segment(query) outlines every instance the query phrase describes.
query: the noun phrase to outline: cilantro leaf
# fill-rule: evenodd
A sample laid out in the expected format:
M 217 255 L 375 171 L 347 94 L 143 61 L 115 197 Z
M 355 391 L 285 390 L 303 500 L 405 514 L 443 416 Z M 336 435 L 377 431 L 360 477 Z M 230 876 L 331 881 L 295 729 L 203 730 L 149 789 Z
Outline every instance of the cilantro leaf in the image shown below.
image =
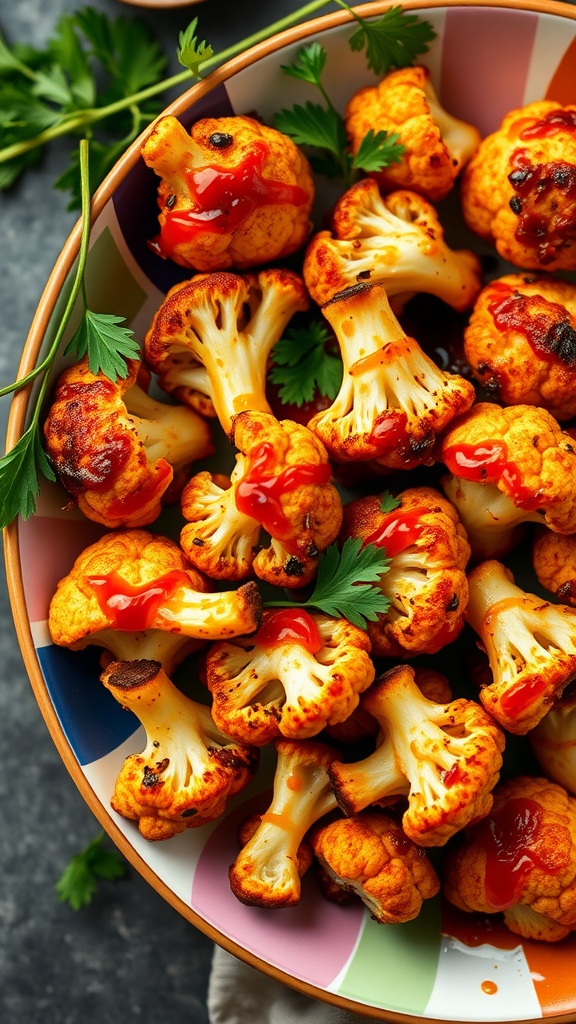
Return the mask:
M 326 345 L 331 339 L 331 331 L 320 321 L 312 321 L 307 328 L 289 328 L 285 336 L 277 342 L 272 351 L 271 356 L 274 364 L 268 376 L 271 382 L 279 386 L 279 397 L 282 402 L 295 405 L 299 407 L 313 399 L 316 393 L 332 399 L 336 397 L 340 387 L 342 378 L 342 362 L 340 356 L 329 350 Z
M 282 109 L 273 117 L 274 125 L 279 131 L 290 136 L 296 144 L 325 149 L 339 157 L 347 145 L 346 130 L 342 119 L 335 110 L 308 101 L 304 106 L 297 104 L 291 109 Z
M 380 511 L 385 514 L 389 513 L 401 506 L 401 500 L 394 496 L 389 491 L 385 491 L 381 496 L 380 507 Z
M 352 164 L 353 168 L 369 172 L 378 171 L 392 163 L 399 162 L 405 151 L 405 146 L 398 142 L 399 137 L 398 133 L 388 133 L 384 131 L 375 132 L 371 128 L 363 139 L 357 152 L 353 158 Z
M 198 18 L 194 18 L 184 31 L 179 33 L 179 46 L 177 52 L 177 56 L 179 63 L 190 70 L 193 74 L 198 75 L 200 66 L 204 61 L 212 56 L 214 51 L 205 41 L 199 42 L 196 33 Z
M 105 849 L 102 845 L 104 832 L 89 843 L 85 849 L 74 856 L 57 881 L 55 887 L 59 899 L 69 904 L 75 911 L 90 903 L 96 891 L 98 879 L 115 880 L 126 876 L 126 863 L 118 851 Z
M 324 48 L 317 42 L 312 42 L 301 50 L 296 61 L 289 65 L 281 65 L 281 69 L 289 76 L 299 79 L 320 87 L 321 85 L 321 77 L 325 66 L 327 54 Z
M 85 309 L 81 322 L 65 350 L 65 355 L 73 353 L 81 359 L 87 354 L 90 372 L 96 374 L 101 372 L 110 379 L 125 378 L 128 374 L 127 359 L 139 358 L 141 354 L 139 347 L 130 330 L 121 326 L 125 318 L 103 313 L 95 313 L 88 309 Z
M 4 528 L 20 514 L 26 520 L 34 513 L 39 489 L 38 469 L 51 481 L 55 481 L 55 476 L 42 447 L 37 426 L 34 421 L 20 438 L 16 445 L 0 459 L 0 528 Z
M 360 51 L 365 48 L 368 67 L 379 75 L 385 75 L 393 68 L 401 68 L 410 65 L 416 57 L 428 51 L 428 43 L 435 39 L 436 33 L 431 24 L 415 15 L 406 14 L 398 4 L 389 8 L 379 20 L 374 22 L 362 18 L 352 10 L 353 15 L 359 24 L 349 41 L 350 48 L 354 51 Z

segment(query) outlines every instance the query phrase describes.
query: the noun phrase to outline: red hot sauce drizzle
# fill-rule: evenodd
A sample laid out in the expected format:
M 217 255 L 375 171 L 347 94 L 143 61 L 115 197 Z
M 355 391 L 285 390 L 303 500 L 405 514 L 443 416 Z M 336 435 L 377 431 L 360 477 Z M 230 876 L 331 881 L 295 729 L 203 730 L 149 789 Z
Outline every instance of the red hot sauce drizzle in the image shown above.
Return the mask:
M 194 205 L 187 209 L 165 210 L 165 222 L 159 235 L 149 245 L 161 256 L 170 257 L 176 246 L 187 242 L 201 232 L 208 231 L 218 234 L 229 234 L 258 208 L 269 205 L 284 205 L 303 206 L 309 199 L 307 191 L 300 186 L 264 178 L 263 169 L 269 148 L 265 142 L 255 143 L 244 159 L 234 168 L 225 168 L 211 165 L 198 168 L 187 168 L 185 174 Z
M 442 460 L 450 471 L 456 476 L 470 481 L 486 484 L 497 484 L 501 482 L 505 485 L 506 491 L 515 505 L 530 512 L 539 507 L 538 498 L 524 485 L 521 472 L 516 464 L 508 459 L 508 450 L 505 441 L 487 440 L 476 445 L 466 443 L 454 444 L 445 448 L 442 455 Z
M 317 464 L 302 464 L 290 466 L 275 474 L 271 471 L 278 458 L 273 443 L 263 442 L 250 453 L 248 473 L 237 484 L 235 498 L 236 507 L 240 512 L 257 520 L 272 538 L 282 541 L 289 539 L 294 532 L 294 526 L 285 515 L 281 503 L 282 497 L 288 493 L 307 485 L 325 485 L 330 481 L 331 469 L 329 463 Z
M 304 609 L 282 609 L 269 615 L 254 638 L 254 644 L 261 647 L 268 648 L 292 644 L 300 646 L 312 654 L 317 653 L 324 645 L 315 621 L 311 615 Z
M 161 496 L 167 488 L 173 478 L 173 469 L 165 459 L 161 458 L 156 465 L 156 475 L 144 486 L 114 500 L 108 507 L 108 515 L 113 518 L 121 519 L 136 513 Z
M 369 436 L 369 441 L 377 450 L 381 456 L 394 449 L 405 449 L 408 443 L 408 436 L 406 430 L 407 414 L 397 411 L 391 411 L 382 414 L 377 419 L 373 429 Z
M 534 251 L 539 264 L 545 266 L 554 261 L 564 249 L 572 245 L 576 239 L 576 165 L 566 161 L 558 160 L 542 163 L 531 163 L 527 149 L 521 147 L 513 152 L 510 162 L 512 169 L 507 178 L 515 193 L 508 204 L 519 219 L 514 234 L 518 243 Z M 550 116 L 531 126 L 527 126 L 519 135 L 523 141 L 552 134 L 563 129 L 573 132 L 576 128 L 576 119 L 573 114 L 568 124 L 560 125 L 558 118 L 554 121 Z
M 487 307 L 495 326 L 500 332 L 513 331 L 523 335 L 537 356 L 550 362 L 559 361 L 570 367 L 576 366 L 576 330 L 566 309 L 559 303 L 552 302 L 539 295 L 526 295 L 513 290 L 510 285 L 500 282 L 496 282 L 490 286 L 495 295 Z
M 170 571 L 151 582 L 137 585 L 130 584 L 115 571 L 105 575 L 88 577 L 87 582 L 94 590 L 101 610 L 111 621 L 112 627 L 120 631 L 141 632 L 151 627 L 159 609 L 180 587 L 190 586 L 190 579 L 184 571 L 175 569 Z
M 421 535 L 424 528 L 420 521 L 422 516 L 428 511 L 423 507 L 418 507 L 404 511 L 400 508 L 385 514 L 377 529 L 364 539 L 364 544 L 372 544 L 386 549 L 387 556 L 391 558 L 415 544 Z
M 527 877 L 535 867 L 551 875 L 558 874 L 564 866 L 556 855 L 554 862 L 541 857 L 539 839 L 542 827 L 543 809 L 537 801 L 527 798 L 513 797 L 498 810 L 491 813 L 476 826 L 475 841 L 486 855 L 485 880 L 486 900 L 496 913 L 512 906 L 519 898 Z

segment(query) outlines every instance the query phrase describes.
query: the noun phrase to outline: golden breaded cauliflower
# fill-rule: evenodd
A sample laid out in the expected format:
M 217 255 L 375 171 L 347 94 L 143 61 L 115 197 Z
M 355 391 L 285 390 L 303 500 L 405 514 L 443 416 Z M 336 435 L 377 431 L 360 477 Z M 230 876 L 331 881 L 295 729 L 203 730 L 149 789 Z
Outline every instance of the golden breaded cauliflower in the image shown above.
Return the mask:
M 353 815 L 372 805 L 400 797 L 407 797 L 408 805 L 402 817 L 402 828 L 410 839 L 421 846 L 442 846 L 458 831 L 488 812 L 492 804 L 492 791 L 499 778 L 505 736 L 492 717 L 476 702 L 462 698 L 438 702 L 425 696 L 417 684 L 414 670 L 409 665 L 398 665 L 382 674 L 361 698 L 361 705 L 379 722 L 380 730 L 375 751 L 363 759 L 351 764 L 335 761 L 328 771 L 339 805 L 346 814 Z
M 439 878 L 425 851 L 409 840 L 391 816 L 379 811 L 366 811 L 350 818 L 342 818 L 316 827 L 311 834 L 312 849 L 321 867 L 333 884 L 344 893 L 351 892 L 360 897 L 376 921 L 386 924 L 397 924 L 415 919 L 419 914 L 424 900 L 435 896 L 440 888 Z
M 206 579 L 192 567 L 176 543 L 165 537 L 142 530 L 109 532 L 80 553 L 71 570 L 59 583 L 50 603 L 48 623 L 53 643 L 76 650 L 95 644 L 111 651 L 118 661 L 144 657 L 162 661 L 156 654 L 157 642 L 162 650 L 164 641 L 157 634 L 165 633 L 168 647 L 173 646 L 179 638 L 207 641 L 253 632 L 259 626 L 261 601 L 255 583 L 248 582 L 235 591 L 210 593 Z
M 245 410 L 271 412 L 266 393 L 266 377 L 270 352 L 294 314 L 308 308 L 309 300 L 303 281 L 296 273 L 282 269 L 268 269 L 256 274 L 219 273 L 197 276 L 172 288 L 156 312 L 145 338 L 146 362 L 157 375 L 162 388 L 204 415 L 217 416 L 225 433 L 231 436 L 233 417 Z
M 576 285 L 551 276 L 518 273 L 504 276 L 488 284 L 479 295 L 464 333 L 464 351 L 475 377 L 484 387 L 493 400 L 506 405 L 526 404 L 545 408 L 560 422 L 576 416 Z
M 168 115 L 158 120 L 145 140 L 141 150 L 144 161 L 161 179 L 158 190 L 160 232 L 150 245 L 160 255 L 186 267 L 209 272 L 231 268 L 243 269 L 278 260 L 296 251 L 305 243 L 311 227 L 310 213 L 314 195 L 314 185 L 308 161 L 289 137 L 249 117 L 235 116 L 200 119 L 188 132 L 174 116 Z
M 280 736 L 292 739 L 302 739 L 315 736 L 328 725 L 344 722 L 358 705 L 359 695 L 373 683 L 375 671 L 370 655 L 370 643 L 365 631 L 342 619 L 310 613 L 304 608 L 291 607 L 263 613 L 262 627 L 251 637 L 211 645 L 205 660 L 206 683 L 213 697 L 212 713 L 216 724 L 230 736 L 261 746 Z
M 433 294 L 457 310 L 465 310 L 472 305 L 480 288 L 480 261 L 470 250 L 452 250 L 444 240 L 444 231 L 435 208 L 423 197 L 407 190 L 398 190 L 382 197 L 374 178 L 365 178 L 353 185 L 338 201 L 331 215 L 331 230 L 321 230 L 313 236 L 307 248 L 303 266 L 304 280 L 313 299 L 321 305 L 346 288 L 362 282 L 383 285 L 394 309 L 398 312 L 412 295 L 423 292 Z
M 465 618 L 476 633 L 489 660 L 493 680 L 481 688 L 480 698 L 487 711 L 509 732 L 524 735 L 535 727 L 576 674 L 576 610 L 565 605 L 551 604 L 536 594 L 528 593 L 515 584 L 511 571 L 497 560 L 488 560 L 473 568 L 468 577 L 469 599 Z
M 461 184 L 462 210 L 468 227 L 483 239 L 494 244 L 500 256 L 522 269 L 555 271 L 576 268 L 576 218 L 574 200 L 576 173 L 576 106 L 546 100 L 531 103 L 508 113 L 497 130 L 484 139 L 464 171 Z
M 385 550 L 392 563 L 380 578 L 379 587 L 390 602 L 388 610 L 366 625 L 373 655 L 402 658 L 435 653 L 458 636 L 464 624 L 464 614 L 468 598 L 468 588 L 465 570 L 470 551 L 464 530 L 452 505 L 433 487 L 422 486 L 405 489 L 392 501 L 388 493 L 358 498 L 345 504 L 341 538 L 361 537 L 364 544 L 375 544 Z
M 58 379 L 53 400 L 44 424 L 44 439 L 46 452 L 61 483 L 76 498 L 79 508 L 90 519 L 111 528 L 146 526 L 157 518 L 165 501 L 179 498 L 173 481 L 187 471 L 192 463 L 211 454 L 213 449 L 208 425 L 196 412 L 184 406 L 163 404 L 151 398 L 140 382 L 143 378 L 136 360 L 129 362 L 127 376 L 113 382 L 101 372 L 92 374 L 87 358 L 65 370 Z
M 188 523 L 181 531 L 180 543 L 193 564 L 215 578 L 241 578 L 253 572 L 260 578 L 278 586 L 297 588 L 309 583 L 317 570 L 318 557 L 337 537 L 342 521 L 342 501 L 332 481 L 332 472 L 325 449 L 309 429 L 290 420 L 279 421 L 268 413 L 244 412 L 235 417 L 233 428 L 234 444 L 240 450 L 229 485 L 221 477 L 219 483 L 207 475 L 192 479 L 182 493 L 182 511 Z M 261 536 L 264 529 L 271 540 L 266 544 Z
M 565 535 L 554 533 L 544 527 L 535 531 L 532 547 L 532 564 L 538 580 L 542 587 L 554 595 L 559 602 L 576 608 L 576 534 Z
M 332 459 L 340 463 L 373 461 L 392 469 L 407 469 L 434 461 L 434 450 L 439 434 L 446 429 L 455 417 L 470 408 L 475 398 L 473 384 L 458 375 L 442 371 L 422 349 L 417 340 L 407 336 L 392 310 L 384 286 L 376 284 L 354 286 L 338 294 L 321 308 L 335 333 L 343 359 L 343 378 L 340 390 L 333 403 L 310 420 L 308 426 L 322 441 Z
M 187 829 L 212 821 L 223 813 L 230 797 L 244 788 L 253 776 L 258 764 L 258 750 L 232 740 L 217 729 L 211 717 L 209 708 L 182 693 L 169 678 L 158 662 L 145 660 L 111 662 L 100 679 L 121 706 L 133 712 L 145 728 L 146 744 L 141 753 L 128 755 L 116 779 L 111 805 L 118 813 L 137 822 L 140 833 L 150 841 L 167 839 Z
M 545 409 L 526 405 L 502 407 L 494 403 L 478 402 L 445 431 L 438 450 L 438 457 L 448 468 L 451 475 L 441 480 L 444 492 L 456 508 L 468 536 L 474 555 L 477 559 L 502 556 L 512 547 L 520 525 L 527 522 L 537 522 L 558 533 L 568 534 L 576 531 L 576 447 L 573 439 Z
M 405 147 L 404 155 L 395 163 L 378 172 L 370 172 L 385 192 L 395 188 L 406 188 L 419 192 L 435 202 L 445 197 L 451 189 L 461 169 L 468 161 L 480 143 L 480 134 L 475 127 L 449 114 L 441 105 L 431 82 L 429 69 L 416 65 L 391 71 L 378 85 L 365 87 L 356 92 L 349 101 L 345 113 L 346 126 L 353 153 L 357 152 L 362 140 L 369 130 L 397 133 L 399 143 Z
M 503 913 L 504 922 L 511 931 L 527 939 L 551 942 L 561 940 L 576 928 L 576 800 L 560 786 L 546 779 L 521 776 L 509 780 L 495 789 L 493 806 L 487 817 L 467 830 L 461 841 L 448 850 L 443 869 L 443 892 L 447 899 L 462 910 L 484 914 Z

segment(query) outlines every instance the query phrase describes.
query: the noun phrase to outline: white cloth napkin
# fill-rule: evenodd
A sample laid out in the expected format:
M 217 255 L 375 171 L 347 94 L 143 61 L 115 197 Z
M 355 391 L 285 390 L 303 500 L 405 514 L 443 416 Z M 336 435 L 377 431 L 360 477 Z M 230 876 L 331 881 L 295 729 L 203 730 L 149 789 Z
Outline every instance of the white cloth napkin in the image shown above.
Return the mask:
M 353 1014 L 324 1002 L 312 999 L 271 978 L 233 956 L 219 946 L 215 946 L 208 989 L 208 1009 L 210 1024 L 367 1024 L 370 1018 Z

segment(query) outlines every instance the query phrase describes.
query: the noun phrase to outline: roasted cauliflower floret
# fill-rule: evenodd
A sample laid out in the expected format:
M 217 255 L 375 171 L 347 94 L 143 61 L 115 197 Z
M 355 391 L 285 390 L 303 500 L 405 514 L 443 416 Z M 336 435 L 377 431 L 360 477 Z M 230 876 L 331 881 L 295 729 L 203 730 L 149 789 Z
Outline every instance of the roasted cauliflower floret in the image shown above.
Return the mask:
M 545 409 L 523 405 L 504 407 L 486 402 L 480 402 L 447 429 L 439 445 L 438 456 L 452 474 L 441 481 L 444 491 L 456 508 L 467 533 L 475 558 L 502 556 L 513 544 L 517 528 L 527 522 L 537 522 L 556 532 L 568 534 L 576 531 L 576 454 L 574 441 Z
M 219 578 L 239 578 L 253 571 L 257 576 L 275 585 L 291 588 L 301 587 L 311 581 L 317 569 L 318 555 L 336 539 L 342 522 L 342 503 L 339 493 L 331 480 L 332 472 L 325 449 L 313 433 L 304 426 L 289 420 L 278 421 L 270 414 L 245 412 L 234 419 L 233 438 L 239 451 L 229 488 L 222 487 L 220 501 L 216 496 L 217 483 L 192 478 L 182 496 L 183 515 L 191 522 L 181 531 L 181 543 L 192 563 Z M 203 491 L 209 486 L 209 494 L 214 496 L 207 515 Z M 262 529 L 271 537 L 267 545 L 261 537 Z
M 419 914 L 424 900 L 436 896 L 440 887 L 439 878 L 425 851 L 406 837 L 401 828 L 390 815 L 377 811 L 365 811 L 351 818 L 342 818 L 316 827 L 311 834 L 312 849 L 321 867 L 335 886 L 345 893 L 350 891 L 360 897 L 376 921 L 387 924 L 401 923 L 415 919 Z
M 552 942 L 560 940 L 576 928 L 576 800 L 560 786 L 546 779 L 520 776 L 501 784 L 495 789 L 493 806 L 487 817 L 468 829 L 465 836 L 448 851 L 443 870 L 443 892 L 449 901 L 464 911 L 491 914 L 501 912 L 508 929 L 524 938 Z
M 304 837 L 315 822 L 337 807 L 326 770 L 337 754 L 331 747 L 317 740 L 283 740 L 275 741 L 277 756 L 271 803 L 261 817 L 257 827 L 230 868 L 229 877 L 232 892 L 243 903 L 264 908 L 289 907 L 299 902 L 301 894 L 301 872 L 306 863 L 302 861 L 301 854 Z
M 472 305 L 480 289 L 480 262 L 470 250 L 451 250 L 445 241 L 443 228 L 434 207 L 418 194 L 403 189 L 382 197 L 375 181 L 367 177 L 351 187 L 337 202 L 331 218 L 331 230 L 322 230 L 315 234 L 307 248 L 303 268 L 304 279 L 313 299 L 321 306 L 339 292 L 358 283 L 382 283 L 396 311 L 414 294 L 422 292 L 433 294 L 458 310 L 465 310 Z
M 544 774 L 553 781 L 565 787 L 572 795 L 576 795 L 576 689 L 573 684 L 569 684 L 547 713 L 528 735 L 530 744 Z
M 554 533 L 544 527 L 536 531 L 533 539 L 532 550 L 532 561 L 534 570 L 538 580 L 542 587 L 553 594 L 563 604 L 576 607 L 576 534 L 565 535 Z
M 576 174 L 576 106 L 550 101 L 537 101 L 508 113 L 497 130 L 483 140 L 465 170 L 461 182 L 462 209 L 469 228 L 486 241 L 492 242 L 502 257 L 520 268 L 551 271 L 576 268 L 576 214 L 573 197 Z
M 495 400 L 505 405 L 534 405 L 547 409 L 557 420 L 564 421 L 576 416 L 576 286 L 558 278 L 518 273 L 504 276 L 487 285 L 479 295 L 464 334 L 464 351 L 475 377 Z
M 158 662 L 146 660 L 112 662 L 102 674 L 102 682 L 124 708 L 133 711 L 145 729 L 146 745 L 141 753 L 128 755 L 117 777 L 111 803 L 113 808 L 124 817 L 137 821 L 140 833 L 148 840 L 161 840 L 213 820 L 222 814 L 230 797 L 241 790 L 253 776 L 258 763 L 258 751 L 231 739 L 220 732 L 212 720 L 209 708 L 184 695 L 172 682 Z
M 370 645 L 366 632 L 343 619 L 335 619 L 322 614 L 311 614 L 303 608 L 287 608 L 264 612 L 262 625 L 254 636 L 224 643 L 213 644 L 207 653 L 205 667 L 207 685 L 213 697 L 212 713 L 217 724 L 230 735 L 261 746 L 280 735 L 293 740 L 315 736 L 328 725 L 344 722 L 357 706 L 360 694 L 369 687 L 376 674 L 369 654 Z
M 188 644 L 190 640 L 208 641 L 253 632 L 259 626 L 261 601 L 254 582 L 246 583 L 236 591 L 209 593 L 206 579 L 192 567 L 177 544 L 167 538 L 141 530 L 109 532 L 80 553 L 71 570 L 59 583 L 50 603 L 48 623 L 53 643 L 76 650 L 95 644 L 111 651 L 117 660 L 143 658 L 161 661 L 168 672 L 171 662 L 165 662 L 160 653 Z
M 243 410 L 270 411 L 265 391 L 268 356 L 294 313 L 308 309 L 309 301 L 303 282 L 299 276 L 288 270 L 271 269 L 243 276 L 229 273 L 199 275 L 172 288 L 157 311 L 145 339 L 146 361 L 158 375 L 160 386 L 183 402 L 207 415 L 217 416 L 225 433 L 230 436 L 234 417 Z
M 481 689 L 480 698 L 484 706 L 502 726 L 512 733 L 525 734 L 536 726 L 571 679 L 576 676 L 576 610 L 564 605 L 552 605 L 537 595 L 527 593 L 515 584 L 510 570 L 497 560 L 488 560 L 475 567 L 468 576 L 469 600 L 465 618 L 477 634 L 488 657 L 493 680 Z
M 242 269 L 278 260 L 294 252 L 304 244 L 311 228 L 310 213 L 314 195 L 314 185 L 308 161 L 288 136 L 249 117 L 237 116 L 201 119 L 194 124 L 189 133 L 175 117 L 168 115 L 158 120 L 145 140 L 141 150 L 144 161 L 161 179 L 158 190 L 160 231 L 150 244 L 160 255 L 186 267 L 209 272 L 231 268 Z
M 452 505 L 435 488 L 422 486 L 403 490 L 395 501 L 387 494 L 356 498 L 344 506 L 342 537 L 361 537 L 363 544 L 375 544 L 384 549 L 391 560 L 389 568 L 380 578 L 379 587 L 390 603 L 386 613 L 378 615 L 377 621 L 366 623 L 373 655 L 403 658 L 434 653 L 456 638 L 463 627 L 468 590 L 465 570 L 470 551 L 464 530 Z
M 457 176 L 480 144 L 480 134 L 475 127 L 449 114 L 441 105 L 431 81 L 429 69 L 416 65 L 391 71 L 378 85 L 365 87 L 356 92 L 349 101 L 345 113 L 345 120 L 352 151 L 357 152 L 361 142 L 369 130 L 397 133 L 399 142 L 404 148 L 404 154 L 397 162 L 371 175 L 385 192 L 397 188 L 408 188 L 424 195 L 434 202 L 444 198 L 452 188 Z
M 329 774 L 339 804 L 346 814 L 353 815 L 375 803 L 390 802 L 391 797 L 407 796 L 408 806 L 402 817 L 402 826 L 407 836 L 420 846 L 442 846 L 459 830 L 488 812 L 492 804 L 492 791 L 498 780 L 504 746 L 504 735 L 491 716 L 476 702 L 463 698 L 438 703 L 425 697 L 416 683 L 414 670 L 410 666 L 402 665 L 390 669 L 377 679 L 361 699 L 362 705 L 380 723 L 380 732 L 375 751 L 366 758 L 351 764 L 333 762 Z
M 313 417 L 307 426 L 321 439 L 332 459 L 341 463 L 373 460 L 378 464 L 394 469 L 406 469 L 434 461 L 433 451 L 439 434 L 448 427 L 454 417 L 470 408 L 474 400 L 473 385 L 458 375 L 442 371 L 424 352 L 415 339 L 407 337 L 391 309 L 384 286 L 357 285 L 337 295 L 322 307 L 322 311 L 335 332 L 343 358 L 343 381 L 340 391 L 331 406 Z
M 44 437 L 46 452 L 62 485 L 76 497 L 79 508 L 90 519 L 112 528 L 146 526 L 157 518 L 175 477 L 196 461 L 213 453 L 208 425 L 196 412 L 184 406 L 167 405 L 152 399 L 138 381 L 139 364 L 135 359 L 127 365 L 127 376 L 113 382 L 102 373 L 91 373 L 87 358 L 65 370 L 58 379 L 53 400 L 44 424 Z

